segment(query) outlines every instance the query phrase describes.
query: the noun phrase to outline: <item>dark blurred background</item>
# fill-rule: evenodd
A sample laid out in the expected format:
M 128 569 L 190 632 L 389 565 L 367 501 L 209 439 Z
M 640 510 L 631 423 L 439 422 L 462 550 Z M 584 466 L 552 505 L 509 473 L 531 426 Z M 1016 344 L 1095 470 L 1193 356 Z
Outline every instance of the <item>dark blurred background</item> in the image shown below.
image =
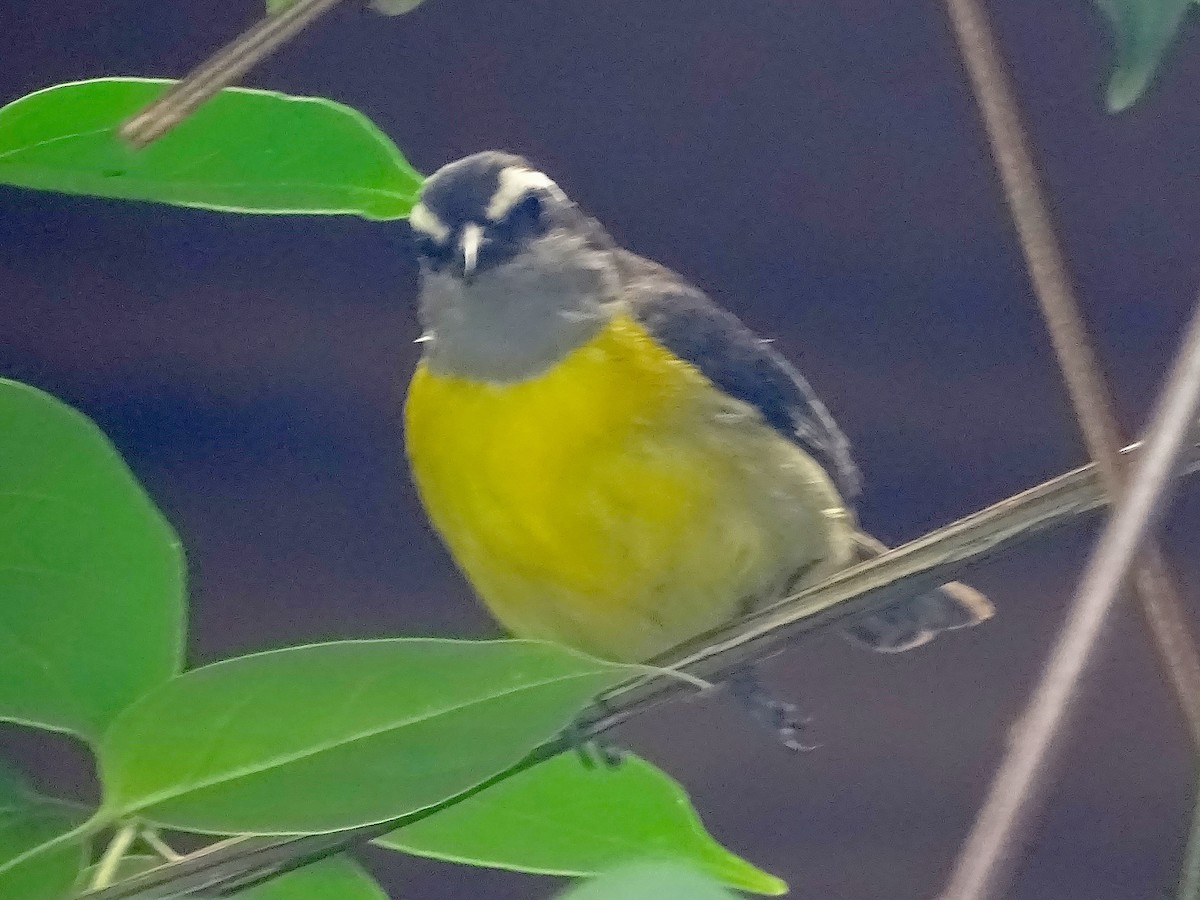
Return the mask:
M 868 481 L 861 516 L 881 538 L 904 540 L 1084 461 L 940 3 L 721 1 L 430 0 L 412 15 L 389 21 L 347 4 L 249 77 L 248 84 L 332 97 L 367 112 L 425 173 L 458 156 L 494 146 L 528 154 L 628 246 L 686 273 L 800 364 L 851 436 Z M 337 218 L 242 217 L 0 189 L 0 374 L 36 384 L 87 412 L 109 434 L 179 532 L 190 556 L 192 663 L 289 643 L 358 636 L 491 634 L 492 629 L 424 521 L 402 463 L 398 399 L 415 358 L 414 266 L 405 249 L 404 226 Z M 804 641 L 771 665 L 772 681 L 814 714 L 819 751 L 789 756 L 720 698 L 672 706 L 619 736 L 682 780 L 719 838 L 791 882 L 794 897 L 839 900 L 927 899 L 938 890 L 1054 635 L 1095 526 L 1091 524 L 985 566 L 973 578 L 1000 607 L 992 623 L 905 656 L 876 658 L 825 634 Z M 1113 119 L 1101 109 L 1110 42 L 1091 4 L 992 3 L 1091 323 L 1131 432 L 1140 428 L 1200 279 L 1199 35 L 1185 33 L 1157 87 L 1132 112 Z M 1033 835 L 1012 896 L 1026 900 L 1126 900 L 1166 896 L 1176 880 L 1194 787 L 1189 744 L 1132 606 L 1118 613 L 1091 671 L 1050 804 Z M 259 14 L 256 4 L 49 1 L 0 6 L 0 100 L 63 81 L 103 75 L 178 75 Z M 370 864 L 395 897 L 546 898 L 556 882 L 375 853 Z M 92 789 L 79 748 L 7 727 L 1 737 L 53 789 Z M 1176 504 L 1167 539 L 1190 599 L 1200 584 L 1195 555 L 1200 495 L 1191 490 Z

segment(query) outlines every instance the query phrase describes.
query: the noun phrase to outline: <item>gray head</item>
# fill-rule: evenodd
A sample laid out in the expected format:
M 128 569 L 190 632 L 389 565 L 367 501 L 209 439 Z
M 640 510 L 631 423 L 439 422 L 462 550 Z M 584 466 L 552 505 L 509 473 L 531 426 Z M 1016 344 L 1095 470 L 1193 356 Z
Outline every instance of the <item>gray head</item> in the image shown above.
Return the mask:
M 493 151 L 477 154 L 445 166 L 427 180 L 409 219 L 421 268 L 420 310 L 426 361 L 437 372 L 502 383 L 525 379 L 545 370 L 592 337 L 610 315 L 620 281 L 610 245 L 602 229 L 575 206 L 549 177 L 535 170 L 521 157 Z

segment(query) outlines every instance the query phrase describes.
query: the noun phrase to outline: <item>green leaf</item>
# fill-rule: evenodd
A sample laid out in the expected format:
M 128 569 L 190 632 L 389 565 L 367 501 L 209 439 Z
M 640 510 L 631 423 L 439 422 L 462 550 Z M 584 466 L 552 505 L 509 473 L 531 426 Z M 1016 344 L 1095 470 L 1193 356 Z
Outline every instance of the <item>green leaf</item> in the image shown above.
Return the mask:
M 32 387 L 0 378 L 0 718 L 71 732 L 94 741 L 116 714 L 148 690 L 170 679 L 179 670 L 184 616 L 184 564 L 178 540 L 105 437 L 87 418 Z
M 32 793 L 12 771 L 0 763 L 0 897 L 27 900 L 63 900 L 72 890 L 84 865 L 86 848 L 82 838 L 55 844 L 14 864 L 13 860 L 40 846 L 71 833 L 82 817 L 68 807 Z
M 1163 58 L 1174 38 L 1190 0 L 1095 0 L 1111 26 L 1116 47 L 1116 63 L 1107 88 L 1107 104 L 1110 112 L 1119 112 L 1131 106 L 1144 92 L 1160 67 Z
M 228 660 L 184 674 L 138 702 L 115 722 L 99 750 L 107 816 L 136 816 L 182 830 L 221 833 L 305 833 L 329 831 L 386 820 L 429 806 L 474 786 L 521 760 L 533 747 L 555 735 L 592 696 L 636 671 L 579 655 L 554 645 L 525 641 L 473 642 L 423 639 L 342 642 L 287 649 Z
M 237 895 L 240 900 L 387 900 L 387 896 L 370 875 L 351 859 L 339 856 L 320 861 L 244 891 Z
M 738 900 L 735 896 L 722 888 L 705 876 L 681 864 L 665 862 L 632 865 L 618 869 L 575 887 L 560 895 L 560 900 Z
M 422 179 L 392 143 L 364 116 L 351 108 L 322 98 L 299 98 L 266 91 L 237 88 L 222 91 L 164 137 L 142 150 L 133 150 L 115 136 L 116 127 L 162 93 L 173 82 L 146 78 L 106 78 L 54 86 L 31 94 L 0 109 L 0 183 L 68 193 L 148 201 L 243 213 L 347 213 L 374 219 L 397 219 L 408 214 Z
M 312 864 L 238 892 L 236 896 L 237 900 L 387 900 L 387 896 L 369 874 L 348 857 L 336 856 Z M 132 877 L 164 864 L 156 856 L 132 855 L 123 858 L 116 869 L 113 882 Z M 85 882 L 90 884 L 95 875 L 95 866 L 88 873 Z
M 684 861 L 731 887 L 762 894 L 777 895 L 787 892 L 787 884 L 724 849 L 705 831 L 684 790 L 667 775 L 639 757 L 626 757 L 617 768 L 585 767 L 575 754 L 564 754 L 503 781 L 436 814 L 384 836 L 375 842 L 391 849 L 453 861 L 532 872 L 563 875 L 593 875 L 636 860 L 660 858 Z

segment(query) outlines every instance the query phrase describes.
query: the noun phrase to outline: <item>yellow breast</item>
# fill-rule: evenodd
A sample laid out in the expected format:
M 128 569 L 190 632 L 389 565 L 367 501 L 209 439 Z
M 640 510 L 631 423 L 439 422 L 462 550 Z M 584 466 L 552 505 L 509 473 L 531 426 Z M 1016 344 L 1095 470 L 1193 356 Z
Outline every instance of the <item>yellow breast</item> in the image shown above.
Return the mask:
M 478 594 L 501 622 L 517 635 L 553 639 L 611 659 L 644 659 L 734 616 L 751 594 L 772 590 L 799 565 L 826 553 L 827 537 L 821 525 L 807 541 L 793 529 L 821 519 L 820 506 L 838 506 L 835 499 L 800 496 L 818 482 L 833 492 L 818 467 L 763 425 L 722 425 L 714 407 L 716 391 L 700 372 L 662 349 L 634 321 L 620 316 L 543 375 L 512 384 L 484 383 L 435 373 L 422 363 L 413 377 L 406 404 L 406 441 L 414 479 L 431 519 Z M 801 477 L 803 491 L 770 483 L 789 466 Z

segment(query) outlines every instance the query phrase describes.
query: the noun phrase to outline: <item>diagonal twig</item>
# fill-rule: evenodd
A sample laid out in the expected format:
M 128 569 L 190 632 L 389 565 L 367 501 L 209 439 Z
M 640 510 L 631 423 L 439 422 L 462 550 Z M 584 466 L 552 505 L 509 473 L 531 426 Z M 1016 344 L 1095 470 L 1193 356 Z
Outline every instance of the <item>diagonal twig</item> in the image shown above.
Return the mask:
M 697 639 L 659 662 L 663 667 L 679 670 L 703 679 L 715 680 L 746 663 L 769 656 L 804 635 L 923 592 L 959 576 L 982 561 L 1073 522 L 1105 505 L 1107 498 L 1094 464 L 1065 474 L 843 572 L 768 609 Z M 437 805 L 388 822 L 328 834 L 287 837 L 237 837 L 106 888 L 84 894 L 85 900 L 119 900 L 189 896 L 226 896 L 237 889 L 341 851 L 427 817 L 565 749 L 580 738 L 598 735 L 641 713 L 691 690 L 688 684 L 669 674 L 636 679 L 607 692 L 572 731 L 539 747 L 524 760 L 480 786 Z M 1200 445 L 1193 445 L 1180 473 L 1200 470 Z M 1135 456 L 1138 444 L 1125 449 Z
M 1193 319 L 1151 421 L 1131 479 L 1086 566 L 1063 628 L 1040 680 L 1015 730 L 1008 750 L 952 872 L 943 900 L 986 900 L 1003 895 L 1021 833 L 1040 808 L 1054 757 L 1087 663 L 1136 556 L 1165 511 L 1172 475 L 1200 405 L 1200 296 Z
M 1001 54 L 980 0 L 947 0 L 948 11 L 974 91 L 1035 291 L 1090 457 L 1097 463 L 1106 488 L 1112 496 L 1120 496 L 1125 478 L 1119 450 L 1124 442 L 1113 410 L 1114 405 L 1091 343 L 1070 278 Z M 1133 582 L 1146 626 L 1195 746 L 1200 751 L 1200 653 L 1189 629 L 1186 607 L 1157 542 L 1147 542 L 1134 568 Z
M 236 38 L 194 69 L 157 99 L 126 121 L 120 128 L 120 136 L 135 147 L 144 147 L 172 129 L 223 88 L 231 84 L 257 63 L 273 52 L 342 0 L 297 0 L 277 13 L 268 15 Z
M 1109 391 L 1092 348 L 1055 231 L 1000 51 L 980 0 L 946 0 L 949 17 L 971 81 L 1042 313 L 1091 458 L 1097 462 L 1109 494 L 1119 496 L 1124 486 L 1124 472 L 1117 451 L 1122 441 Z M 1146 627 L 1196 748 L 1200 750 L 1200 654 L 1190 629 L 1182 598 L 1158 543 L 1149 539 L 1133 567 L 1133 584 Z M 1200 898 L 1200 831 L 1200 800 L 1193 813 L 1192 833 L 1179 894 L 1185 900 Z M 965 847 L 953 883 L 966 884 L 965 868 L 970 864 Z M 982 813 L 975 832 L 983 827 Z

